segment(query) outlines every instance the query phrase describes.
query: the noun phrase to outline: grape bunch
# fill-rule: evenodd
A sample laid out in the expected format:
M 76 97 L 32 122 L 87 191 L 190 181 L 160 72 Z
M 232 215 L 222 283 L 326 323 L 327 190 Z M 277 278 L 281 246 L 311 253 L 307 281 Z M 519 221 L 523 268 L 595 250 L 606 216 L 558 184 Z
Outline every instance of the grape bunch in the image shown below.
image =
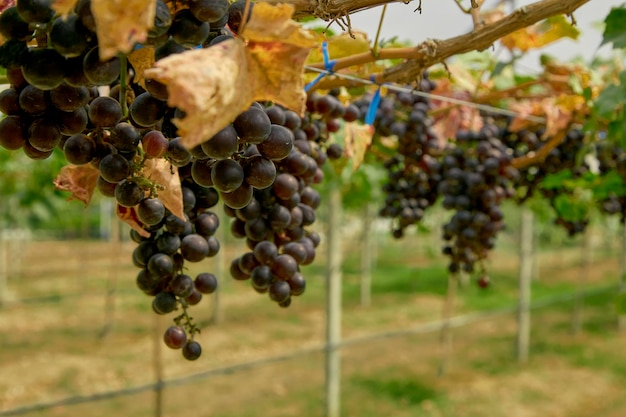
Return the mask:
M 584 148 L 584 133 L 577 129 L 572 129 L 566 135 L 562 142 L 550 151 L 545 159 L 541 164 L 533 165 L 520 169 L 519 176 L 515 183 L 516 189 L 524 191 L 515 194 L 515 200 L 521 204 L 534 195 L 538 193 L 549 202 L 556 215 L 555 224 L 564 228 L 570 237 L 583 232 L 589 222 L 589 218 L 573 219 L 566 218 L 558 211 L 557 197 L 571 191 L 560 186 L 558 190 L 540 186 L 542 182 L 550 175 L 566 170 L 570 170 L 574 178 L 579 178 L 588 171 L 588 165 L 579 162 L 580 153 Z M 505 128 L 502 132 L 502 141 L 509 146 L 514 156 L 519 156 L 538 151 L 550 138 L 541 139 L 546 131 L 542 128 L 535 130 L 524 129 L 516 132 L 512 132 Z
M 269 297 L 281 307 L 290 306 L 293 296 L 301 295 L 305 290 L 306 283 L 299 267 L 312 263 L 315 257 L 315 248 L 321 243 L 319 234 L 306 228 L 316 221 L 316 210 L 320 204 L 320 194 L 311 186 L 322 181 L 323 175 L 321 167 L 327 159 L 341 156 L 342 152 L 336 145 L 327 143 L 328 133 L 337 130 L 339 116 L 348 120 L 359 117 L 346 109 L 338 99 L 331 95 L 310 94 L 307 103 L 309 111 L 304 119 L 296 113 L 276 105 L 266 106 L 261 110 L 254 106 L 235 120 L 231 129 L 240 137 L 239 154 L 234 157 L 241 165 L 238 181 L 243 180 L 244 188 L 253 190 L 245 204 L 232 204 L 225 198 L 226 214 L 232 217 L 231 232 L 237 238 L 245 239 L 249 251 L 232 261 L 230 268 L 231 275 L 238 280 L 250 280 L 253 289 L 260 293 L 268 293 Z M 267 126 L 261 135 L 260 126 Z M 213 139 L 207 144 L 215 144 Z
M 441 166 L 438 159 L 440 153 L 437 136 L 432 127 L 432 120 L 427 114 L 431 107 L 430 100 L 426 97 L 404 92 L 394 93 L 381 98 L 374 122 L 376 136 L 395 136 L 398 140 L 398 148 L 396 154 L 384 162 L 384 167 L 387 172 L 388 182 L 382 187 L 386 197 L 379 214 L 383 217 L 392 219 L 392 235 L 397 238 L 403 237 L 406 228 L 421 221 L 426 210 L 436 202 L 438 197 L 438 185 L 441 180 Z M 367 96 L 355 103 L 361 115 L 365 115 L 371 104 L 372 96 Z M 430 92 L 436 85 L 426 77 L 422 80 L 420 91 Z
M 0 47 L 0 65 L 6 68 L 10 87 L 0 93 L 0 111 L 6 115 L 0 122 L 0 146 L 11 151 L 21 150 L 32 159 L 46 159 L 58 148 L 70 164 L 98 169 L 96 188 L 103 196 L 116 199 L 119 214 L 135 224 L 130 236 L 137 245 L 132 255 L 132 263 L 140 269 L 135 280 L 139 289 L 152 298 L 152 308 L 156 314 L 178 313 L 164 335 L 165 345 L 182 351 L 184 358 L 195 361 L 201 354 L 201 345 L 193 338 L 199 331 L 187 309 L 217 289 L 217 277 L 209 272 L 188 276 L 186 263 L 197 263 L 217 254 L 221 245 L 214 235 L 221 221 L 212 209 L 222 200 L 226 213 L 235 219 L 230 229 L 237 235 L 246 237 L 250 251 L 232 261 L 231 272 L 236 279 L 251 278 L 252 286 L 286 308 L 292 296 L 302 294 L 306 285 L 299 268 L 312 262 L 321 236 L 306 228 L 314 223 L 321 196 L 311 186 L 323 180 L 322 165 L 328 157 L 340 157 L 341 149 L 325 143 L 328 132 L 338 129 L 337 118 L 347 112 L 335 97 L 321 98 L 317 116 L 304 117 L 271 103 L 256 103 L 211 138 L 191 149 L 184 148 L 172 119 L 185 117 L 179 109 L 167 106 L 168 88 L 155 80 L 146 80 L 143 86 L 133 81 L 137 74 L 122 55 L 102 62 L 99 57 L 97 34 L 90 0 L 79 0 L 67 18 L 58 17 L 47 0 L 21 0 L 0 15 L 0 32 L 8 41 Z M 197 47 L 207 48 L 233 36 L 240 28 L 246 1 L 209 0 L 169 1 L 157 0 L 154 25 L 144 46 L 153 46 L 156 60 Z M 152 179 L 153 162 L 165 159 L 172 173 L 178 171 L 184 214 L 171 212 L 163 185 Z M 358 118 L 348 111 L 346 118 Z

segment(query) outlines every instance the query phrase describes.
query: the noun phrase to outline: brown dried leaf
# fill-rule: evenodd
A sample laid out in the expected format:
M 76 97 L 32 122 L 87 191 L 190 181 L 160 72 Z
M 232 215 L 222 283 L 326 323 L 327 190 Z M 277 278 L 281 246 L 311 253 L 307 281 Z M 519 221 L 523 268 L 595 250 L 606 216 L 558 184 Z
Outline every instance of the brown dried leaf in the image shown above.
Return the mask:
M 281 4 L 271 5 L 268 3 L 257 2 L 254 6 L 250 19 L 244 28 L 242 35 L 245 39 L 259 43 L 270 43 L 277 42 L 284 43 L 305 48 L 313 48 L 318 44 L 319 38 L 311 31 L 305 30 L 297 23 L 291 19 L 294 11 L 294 6 L 289 4 Z
M 127 224 L 134 230 L 138 232 L 140 236 L 145 237 L 150 237 L 150 232 L 144 229 L 141 222 L 138 217 L 135 207 L 125 207 L 118 204 L 116 210 L 116 214 L 119 219 L 123 222 Z
M 57 189 L 64 191 L 69 191 L 73 194 L 67 200 L 72 200 L 76 199 L 88 206 L 90 202 L 96 187 L 99 171 L 90 164 L 80 165 L 81 166 L 71 165 L 67 165 L 63 167 L 58 175 L 53 182 Z
M 518 101 L 510 104 L 509 109 L 517 113 L 518 114 L 512 121 L 508 128 L 510 131 L 515 132 L 521 130 L 530 126 L 534 125 L 535 123 L 527 119 L 527 116 L 536 116 L 540 115 L 541 111 L 541 107 L 538 102 L 524 101 Z
M 143 43 L 147 38 L 147 32 L 153 26 L 156 10 L 156 2 L 152 0 L 92 0 L 91 9 L 95 20 L 101 61 L 114 57 L 119 52 L 130 52 L 136 43 Z
M 145 47 L 132 51 L 127 57 L 129 62 L 133 67 L 135 71 L 135 77 L 134 82 L 138 83 L 145 88 L 145 81 L 144 72 L 148 69 L 154 66 L 155 61 L 154 56 L 154 47 Z
M 62 16 L 66 16 L 71 12 L 73 11 L 75 6 L 78 1 L 79 0 L 54 0 L 52 7 L 58 14 Z
M 174 120 L 184 146 L 191 148 L 205 141 L 234 120 L 236 116 L 246 110 L 254 100 L 249 80 L 247 56 L 242 39 L 231 39 L 205 49 L 198 49 L 170 56 L 156 62 L 154 67 L 146 70 L 144 74 L 146 78 L 153 78 L 167 85 L 169 95 L 168 104 L 172 107 L 178 107 L 187 115 L 183 118 Z
M 356 123 L 346 123 L 345 128 L 345 148 L 344 153 L 352 162 L 352 168 L 354 172 L 360 167 L 365 157 L 366 152 L 372 142 L 375 131 L 373 126 Z
M 158 193 L 158 198 L 162 201 L 166 208 L 170 210 L 173 214 L 182 219 L 185 218 L 184 213 L 182 192 L 178 169 L 163 158 L 158 159 L 147 159 L 145 163 L 143 172 L 146 178 L 147 178 L 163 187 Z
M 253 99 L 260 101 L 273 101 L 293 110 L 302 115 L 306 108 L 306 94 L 304 90 L 304 83 L 302 75 L 304 63 L 310 50 L 288 44 L 283 44 L 278 42 L 270 43 L 251 43 L 246 50 L 249 68 L 248 72 L 249 76 L 250 86 L 253 92 Z

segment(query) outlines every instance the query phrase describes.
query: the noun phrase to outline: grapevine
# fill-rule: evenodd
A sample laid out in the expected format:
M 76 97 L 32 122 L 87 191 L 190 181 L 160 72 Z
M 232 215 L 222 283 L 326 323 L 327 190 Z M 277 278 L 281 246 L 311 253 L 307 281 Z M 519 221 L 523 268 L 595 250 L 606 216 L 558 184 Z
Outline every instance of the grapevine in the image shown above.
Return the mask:
M 589 162 L 580 162 L 581 154 L 592 148 L 602 175 L 626 176 L 626 158 L 619 145 L 600 143 L 588 147 L 592 135 L 579 124 L 594 116 L 589 104 L 595 93 L 586 85 L 587 98 L 565 81 L 560 67 L 547 68 L 544 78 L 503 90 L 463 97 L 485 105 L 511 105 L 511 97 L 534 107 L 519 119 L 514 111 L 468 110 L 472 120 L 441 127 L 454 112 L 466 112 L 462 104 L 442 105 L 438 100 L 457 95 L 431 67 L 454 55 L 486 47 L 508 35 L 508 42 L 520 42 L 514 31 L 553 16 L 570 14 L 586 0 L 546 0 L 492 22 L 477 22 L 473 33 L 442 41 L 427 40 L 413 48 L 389 46 L 351 53 L 350 48 L 363 49 L 344 16 L 365 6 L 358 1 L 343 9 L 338 2 L 271 6 L 264 2 L 216 0 L 135 0 L 124 6 L 88 0 L 66 2 L 19 0 L 5 6 L 0 15 L 0 65 L 5 69 L 9 87 L 0 93 L 0 146 L 9 151 L 21 151 L 34 160 L 42 160 L 61 150 L 68 163 L 54 183 L 88 205 L 95 190 L 116 202 L 118 216 L 131 227 L 130 237 L 137 244 L 130 259 L 137 268 L 136 286 L 151 298 L 154 313 L 176 315 L 163 336 L 164 343 L 191 361 L 200 358 L 203 349 L 194 338 L 200 331 L 191 314 L 191 308 L 217 289 L 219 278 L 208 270 L 191 277 L 187 266 L 214 256 L 222 249 L 215 235 L 219 227 L 227 227 L 235 238 L 244 239 L 248 250 L 230 261 L 229 274 L 284 308 L 307 288 L 302 267 L 313 263 L 321 237 L 313 228 L 322 197 L 315 187 L 323 181 L 326 161 L 340 160 L 350 153 L 332 139 L 342 128 L 370 125 L 368 141 L 353 159 L 355 167 L 372 155 L 381 155 L 387 178 L 380 215 L 392 220 L 392 235 L 399 239 L 437 203 L 454 212 L 441 230 L 450 273 L 476 274 L 481 287 L 489 283 L 486 261 L 505 225 L 501 204 L 508 199 L 521 204 L 538 194 L 549 200 L 570 236 L 583 231 L 588 222 L 588 211 L 577 217 L 559 212 L 563 197 L 574 198 L 576 186 L 564 194 L 548 184 L 566 171 L 571 181 L 581 180 L 594 171 Z M 351 46 L 331 62 L 325 48 L 323 62 L 306 59 L 322 40 L 291 20 L 308 15 L 346 24 Z M 626 215 L 624 191 L 596 193 L 602 211 Z M 408 83 L 402 90 L 381 95 L 382 84 L 390 82 Z M 551 105 L 568 110 L 556 116 L 543 110 Z M 596 116 L 596 130 L 606 129 L 606 121 Z M 222 204 L 227 218 L 218 218 L 215 207 Z M 320 71 L 324 73 L 313 81 L 306 72 Z M 362 85 L 376 84 L 371 91 Z

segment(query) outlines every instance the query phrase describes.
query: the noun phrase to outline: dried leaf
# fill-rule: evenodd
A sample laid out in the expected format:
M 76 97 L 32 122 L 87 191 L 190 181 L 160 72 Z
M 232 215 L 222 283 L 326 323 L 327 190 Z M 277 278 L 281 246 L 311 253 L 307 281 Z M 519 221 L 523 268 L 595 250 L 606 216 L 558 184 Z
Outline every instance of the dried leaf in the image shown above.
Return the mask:
M 272 5 L 260 2 L 255 4 L 250 19 L 244 28 L 242 35 L 247 40 L 261 43 L 271 43 L 278 42 L 306 48 L 314 48 L 318 43 L 319 37 L 311 31 L 305 30 L 297 23 L 291 19 L 294 11 L 294 6 L 287 4 L 280 4 Z
M 367 150 L 371 144 L 375 132 L 373 126 L 364 124 L 354 123 L 346 123 L 345 128 L 345 148 L 344 153 L 352 162 L 352 170 L 355 171 L 360 167 L 364 159 Z
M 144 166 L 143 173 L 147 178 L 163 187 L 158 193 L 158 197 L 163 203 L 167 209 L 179 218 L 184 219 L 184 213 L 182 192 L 178 169 L 163 158 L 158 159 L 147 159 Z
M 509 109 L 519 114 L 513 119 L 508 127 L 509 131 L 515 132 L 521 130 L 530 126 L 534 125 L 535 123 L 528 120 L 526 116 L 539 116 L 541 112 L 541 107 L 538 102 L 522 101 L 510 103 Z
M 92 0 L 91 9 L 95 20 L 101 61 L 114 57 L 119 52 L 130 52 L 136 43 L 143 43 L 147 38 L 148 29 L 153 27 L 156 10 L 156 2 L 152 0 Z
M 58 175 L 53 181 L 57 189 L 65 191 L 69 191 L 73 194 L 67 200 L 72 200 L 76 199 L 88 206 L 90 202 L 96 187 L 99 172 L 95 167 L 90 164 L 80 165 L 81 166 L 71 165 L 67 165 L 63 167 Z
M 439 138 L 443 139 L 445 141 L 456 138 L 456 133 L 460 130 L 467 130 L 475 132 L 479 132 L 483 125 L 483 120 L 478 109 L 466 106 L 455 106 L 440 117 L 438 117 L 433 127 Z
M 501 38 L 501 44 L 511 50 L 516 49 L 525 52 L 533 48 L 540 48 L 565 37 L 577 39 L 580 32 L 564 15 L 557 15 L 549 18 L 537 24 L 514 32 Z
M 78 0 L 54 0 L 52 7 L 58 14 L 62 16 L 66 16 L 71 12 L 73 11 Z
M 116 210 L 116 214 L 119 219 L 123 222 L 127 224 L 134 230 L 138 232 L 140 236 L 145 237 L 150 237 L 150 232 L 144 229 L 141 222 L 138 217 L 135 207 L 125 207 L 118 204 Z
M 167 85 L 169 95 L 168 104 L 172 107 L 178 107 L 186 113 L 185 118 L 174 120 L 185 147 L 191 148 L 205 141 L 234 120 L 236 116 L 247 109 L 255 101 L 273 101 L 302 114 L 305 107 L 305 96 L 302 76 L 304 63 L 310 48 L 316 44 L 315 37 L 290 19 L 294 8 L 289 5 L 274 6 L 264 3 L 256 3 L 251 18 L 242 34 L 249 40 L 247 46 L 242 39 L 231 39 L 208 48 L 189 51 L 167 57 L 155 63 L 154 67 L 146 70 L 144 74 L 146 78 L 153 78 Z
M 366 34 L 364 33 L 353 31 L 354 39 L 347 33 L 345 33 L 335 36 L 326 39 L 329 58 L 331 60 L 366 52 L 370 51 L 369 41 Z M 308 64 L 318 63 L 323 62 L 323 54 L 321 48 L 317 48 L 312 50 L 307 60 Z
M 184 146 L 191 148 L 207 140 L 234 120 L 236 116 L 246 110 L 254 100 L 248 76 L 248 66 L 245 45 L 241 39 L 231 39 L 205 49 L 198 49 L 170 56 L 156 62 L 154 67 L 146 70 L 144 74 L 146 78 L 153 78 L 167 85 L 169 95 L 168 106 L 180 108 L 187 115 L 183 118 L 174 120 Z
M 576 111 L 585 107 L 585 100 L 583 97 L 576 95 L 561 95 L 557 97 L 551 97 L 543 100 L 542 107 L 545 113 L 546 121 L 546 130 L 544 134 L 544 138 L 552 137 L 562 130 L 568 127 Z
M 129 62 L 135 70 L 135 77 L 134 82 L 138 83 L 145 88 L 145 82 L 144 71 L 154 66 L 155 61 L 154 56 L 154 47 L 142 47 L 142 48 L 135 50 L 128 54 L 127 58 Z
M 304 90 L 304 83 L 302 75 L 304 63 L 310 50 L 288 44 L 276 43 L 255 43 L 251 42 L 246 50 L 246 54 L 248 61 L 248 75 L 250 83 L 250 87 L 253 92 L 253 100 L 262 101 L 273 101 L 297 112 L 302 115 L 306 108 L 306 94 Z

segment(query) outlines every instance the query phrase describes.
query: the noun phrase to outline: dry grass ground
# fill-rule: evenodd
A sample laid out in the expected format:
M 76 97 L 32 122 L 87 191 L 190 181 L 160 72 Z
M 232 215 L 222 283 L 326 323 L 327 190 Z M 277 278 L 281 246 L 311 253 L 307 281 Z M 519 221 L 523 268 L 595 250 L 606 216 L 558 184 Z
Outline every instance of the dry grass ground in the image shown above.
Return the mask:
M 204 327 L 199 337 L 204 353 L 197 362 L 187 364 L 178 352 L 153 344 L 156 325 L 158 338 L 169 319 L 156 319 L 150 308 L 150 299 L 134 288 L 135 269 L 130 265 L 131 242 L 118 247 L 96 242 L 32 242 L 23 249 L 21 275 L 8 283 L 14 299 L 46 298 L 10 304 L 0 312 L 0 412 L 28 404 L 153 383 L 155 351 L 162 356 L 165 379 L 321 345 L 324 338 L 323 269 L 319 266 L 306 269 L 308 291 L 288 309 L 280 309 L 251 290 L 247 284 L 224 279 L 219 301 L 224 320 L 218 325 L 210 325 L 213 299 L 206 299 L 192 313 Z M 453 355 L 446 376 L 436 377 L 440 353 L 437 334 L 392 338 L 347 348 L 342 351 L 342 415 L 348 417 L 391 416 L 462 417 L 620 417 L 626 415 L 626 336 L 617 332 L 610 296 L 603 295 L 586 300 L 583 332 L 573 336 L 570 329 L 572 303 L 535 311 L 530 363 L 520 366 L 514 361 L 515 317 L 505 316 L 454 330 Z M 321 352 L 226 375 L 220 375 L 164 390 L 164 416 L 187 415 L 221 417 L 270 416 L 275 417 L 324 416 L 324 358 Z M 412 325 L 440 318 L 446 282 L 441 259 L 430 259 L 422 241 L 388 242 L 383 238 L 378 265 L 374 272 L 373 305 L 365 309 L 358 304 L 358 256 L 348 249 L 345 270 L 343 333 L 348 337 Z M 472 285 L 461 291 L 457 304 L 459 313 L 505 305 L 515 300 L 516 258 L 509 252 L 499 252 L 491 264 L 494 287 L 482 292 Z M 148 392 L 116 399 L 33 412 L 28 416 L 154 417 L 154 393 Z M 541 256 L 541 281 L 535 283 L 535 293 L 541 296 L 575 290 L 580 269 L 576 262 L 581 251 L 574 248 Z M 594 263 L 584 285 L 595 286 L 616 281 L 618 260 L 603 258 Z M 106 293 L 115 288 L 113 322 L 106 313 Z M 228 252 L 235 252 L 240 246 L 228 245 Z M 112 325 L 103 337 L 107 323 Z

